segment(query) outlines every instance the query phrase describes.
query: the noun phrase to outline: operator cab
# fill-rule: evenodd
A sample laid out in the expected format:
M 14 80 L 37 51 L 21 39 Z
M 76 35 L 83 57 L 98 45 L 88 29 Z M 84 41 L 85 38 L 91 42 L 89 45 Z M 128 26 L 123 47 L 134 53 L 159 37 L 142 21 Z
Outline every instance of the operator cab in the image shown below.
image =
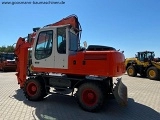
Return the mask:
M 55 26 L 45 27 L 41 29 L 38 30 L 35 39 L 33 47 L 32 58 L 32 63 L 34 67 L 47 68 L 55 68 L 68 69 L 68 56 L 71 54 L 76 54 L 79 48 L 79 34 L 75 32 L 71 27 L 70 29 L 70 25 L 63 25 L 59 26 Z
M 137 56 L 138 60 L 146 62 L 146 61 L 153 60 L 155 55 L 154 52 L 150 51 L 143 51 L 145 52 L 140 52 L 136 53 L 139 54 Z

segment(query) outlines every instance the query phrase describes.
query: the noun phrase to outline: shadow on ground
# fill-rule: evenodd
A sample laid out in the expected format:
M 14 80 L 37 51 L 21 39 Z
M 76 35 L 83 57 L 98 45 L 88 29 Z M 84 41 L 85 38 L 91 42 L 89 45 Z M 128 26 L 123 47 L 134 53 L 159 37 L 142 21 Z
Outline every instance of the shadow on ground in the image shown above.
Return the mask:
M 84 111 L 81 109 L 79 107 L 74 97 L 67 96 L 55 94 L 49 96 L 42 101 L 36 102 L 29 101 L 24 97 L 23 92 L 20 88 L 16 92 L 18 93 L 14 95 L 14 98 L 20 101 L 23 101 L 25 105 L 31 106 L 35 108 L 34 114 L 33 115 L 35 119 L 44 120 L 160 120 L 160 113 L 159 113 L 151 108 L 142 104 L 135 102 L 134 99 L 130 98 L 128 100 L 128 106 L 124 107 L 119 106 L 115 100 L 113 99 L 109 100 L 102 110 L 100 112 L 96 113 L 92 113 Z

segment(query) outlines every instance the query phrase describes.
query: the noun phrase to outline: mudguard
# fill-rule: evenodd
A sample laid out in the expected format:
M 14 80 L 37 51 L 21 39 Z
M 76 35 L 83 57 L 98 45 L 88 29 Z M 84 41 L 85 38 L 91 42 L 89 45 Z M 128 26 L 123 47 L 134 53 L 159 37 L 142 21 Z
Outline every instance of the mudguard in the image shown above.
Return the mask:
M 127 88 L 122 82 L 121 78 L 117 78 L 116 81 L 117 79 L 117 83 L 114 83 L 115 85 L 113 89 L 113 93 L 115 98 L 118 103 L 119 104 L 123 106 L 126 106 L 128 101 Z

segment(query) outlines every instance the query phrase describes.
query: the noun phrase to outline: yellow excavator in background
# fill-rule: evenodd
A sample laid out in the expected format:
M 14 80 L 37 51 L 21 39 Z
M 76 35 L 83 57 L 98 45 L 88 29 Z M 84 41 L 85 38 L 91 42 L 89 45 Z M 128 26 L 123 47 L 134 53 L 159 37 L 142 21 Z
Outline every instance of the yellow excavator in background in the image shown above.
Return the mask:
M 136 74 L 140 74 L 140 76 L 144 77 L 148 77 L 150 79 L 155 80 L 159 80 L 160 78 L 160 62 L 156 61 L 154 57 L 155 55 L 156 54 L 152 51 L 143 51 L 141 52 L 137 52 L 137 56 L 136 54 L 135 58 L 126 58 L 125 60 L 125 64 L 127 72 L 128 75 L 134 77 L 138 75 Z

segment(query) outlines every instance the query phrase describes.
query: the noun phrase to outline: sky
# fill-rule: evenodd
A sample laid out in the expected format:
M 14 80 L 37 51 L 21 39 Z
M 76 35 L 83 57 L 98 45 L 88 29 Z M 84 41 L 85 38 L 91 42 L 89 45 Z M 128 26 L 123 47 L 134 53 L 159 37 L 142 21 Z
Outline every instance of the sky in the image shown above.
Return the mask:
M 82 31 L 81 44 L 86 40 L 88 45 L 101 45 L 110 46 L 123 51 L 126 58 L 130 57 L 134 57 L 137 52 L 140 51 L 150 50 L 155 52 L 156 57 L 160 57 L 160 0 L 44 0 L 44 1 L 61 2 L 63 1 L 64 4 L 32 4 L 40 0 L 11 0 L 6 1 L 12 3 L 17 2 L 31 2 L 31 4 L 1 4 L 7 0 L 1 0 L 0 3 L 0 46 L 5 46 L 12 45 L 17 42 L 18 37 L 27 37 L 28 33 L 32 33 L 32 28 L 37 27 L 42 27 L 48 24 L 56 22 L 72 14 L 77 15 L 80 23 L 82 27 Z

